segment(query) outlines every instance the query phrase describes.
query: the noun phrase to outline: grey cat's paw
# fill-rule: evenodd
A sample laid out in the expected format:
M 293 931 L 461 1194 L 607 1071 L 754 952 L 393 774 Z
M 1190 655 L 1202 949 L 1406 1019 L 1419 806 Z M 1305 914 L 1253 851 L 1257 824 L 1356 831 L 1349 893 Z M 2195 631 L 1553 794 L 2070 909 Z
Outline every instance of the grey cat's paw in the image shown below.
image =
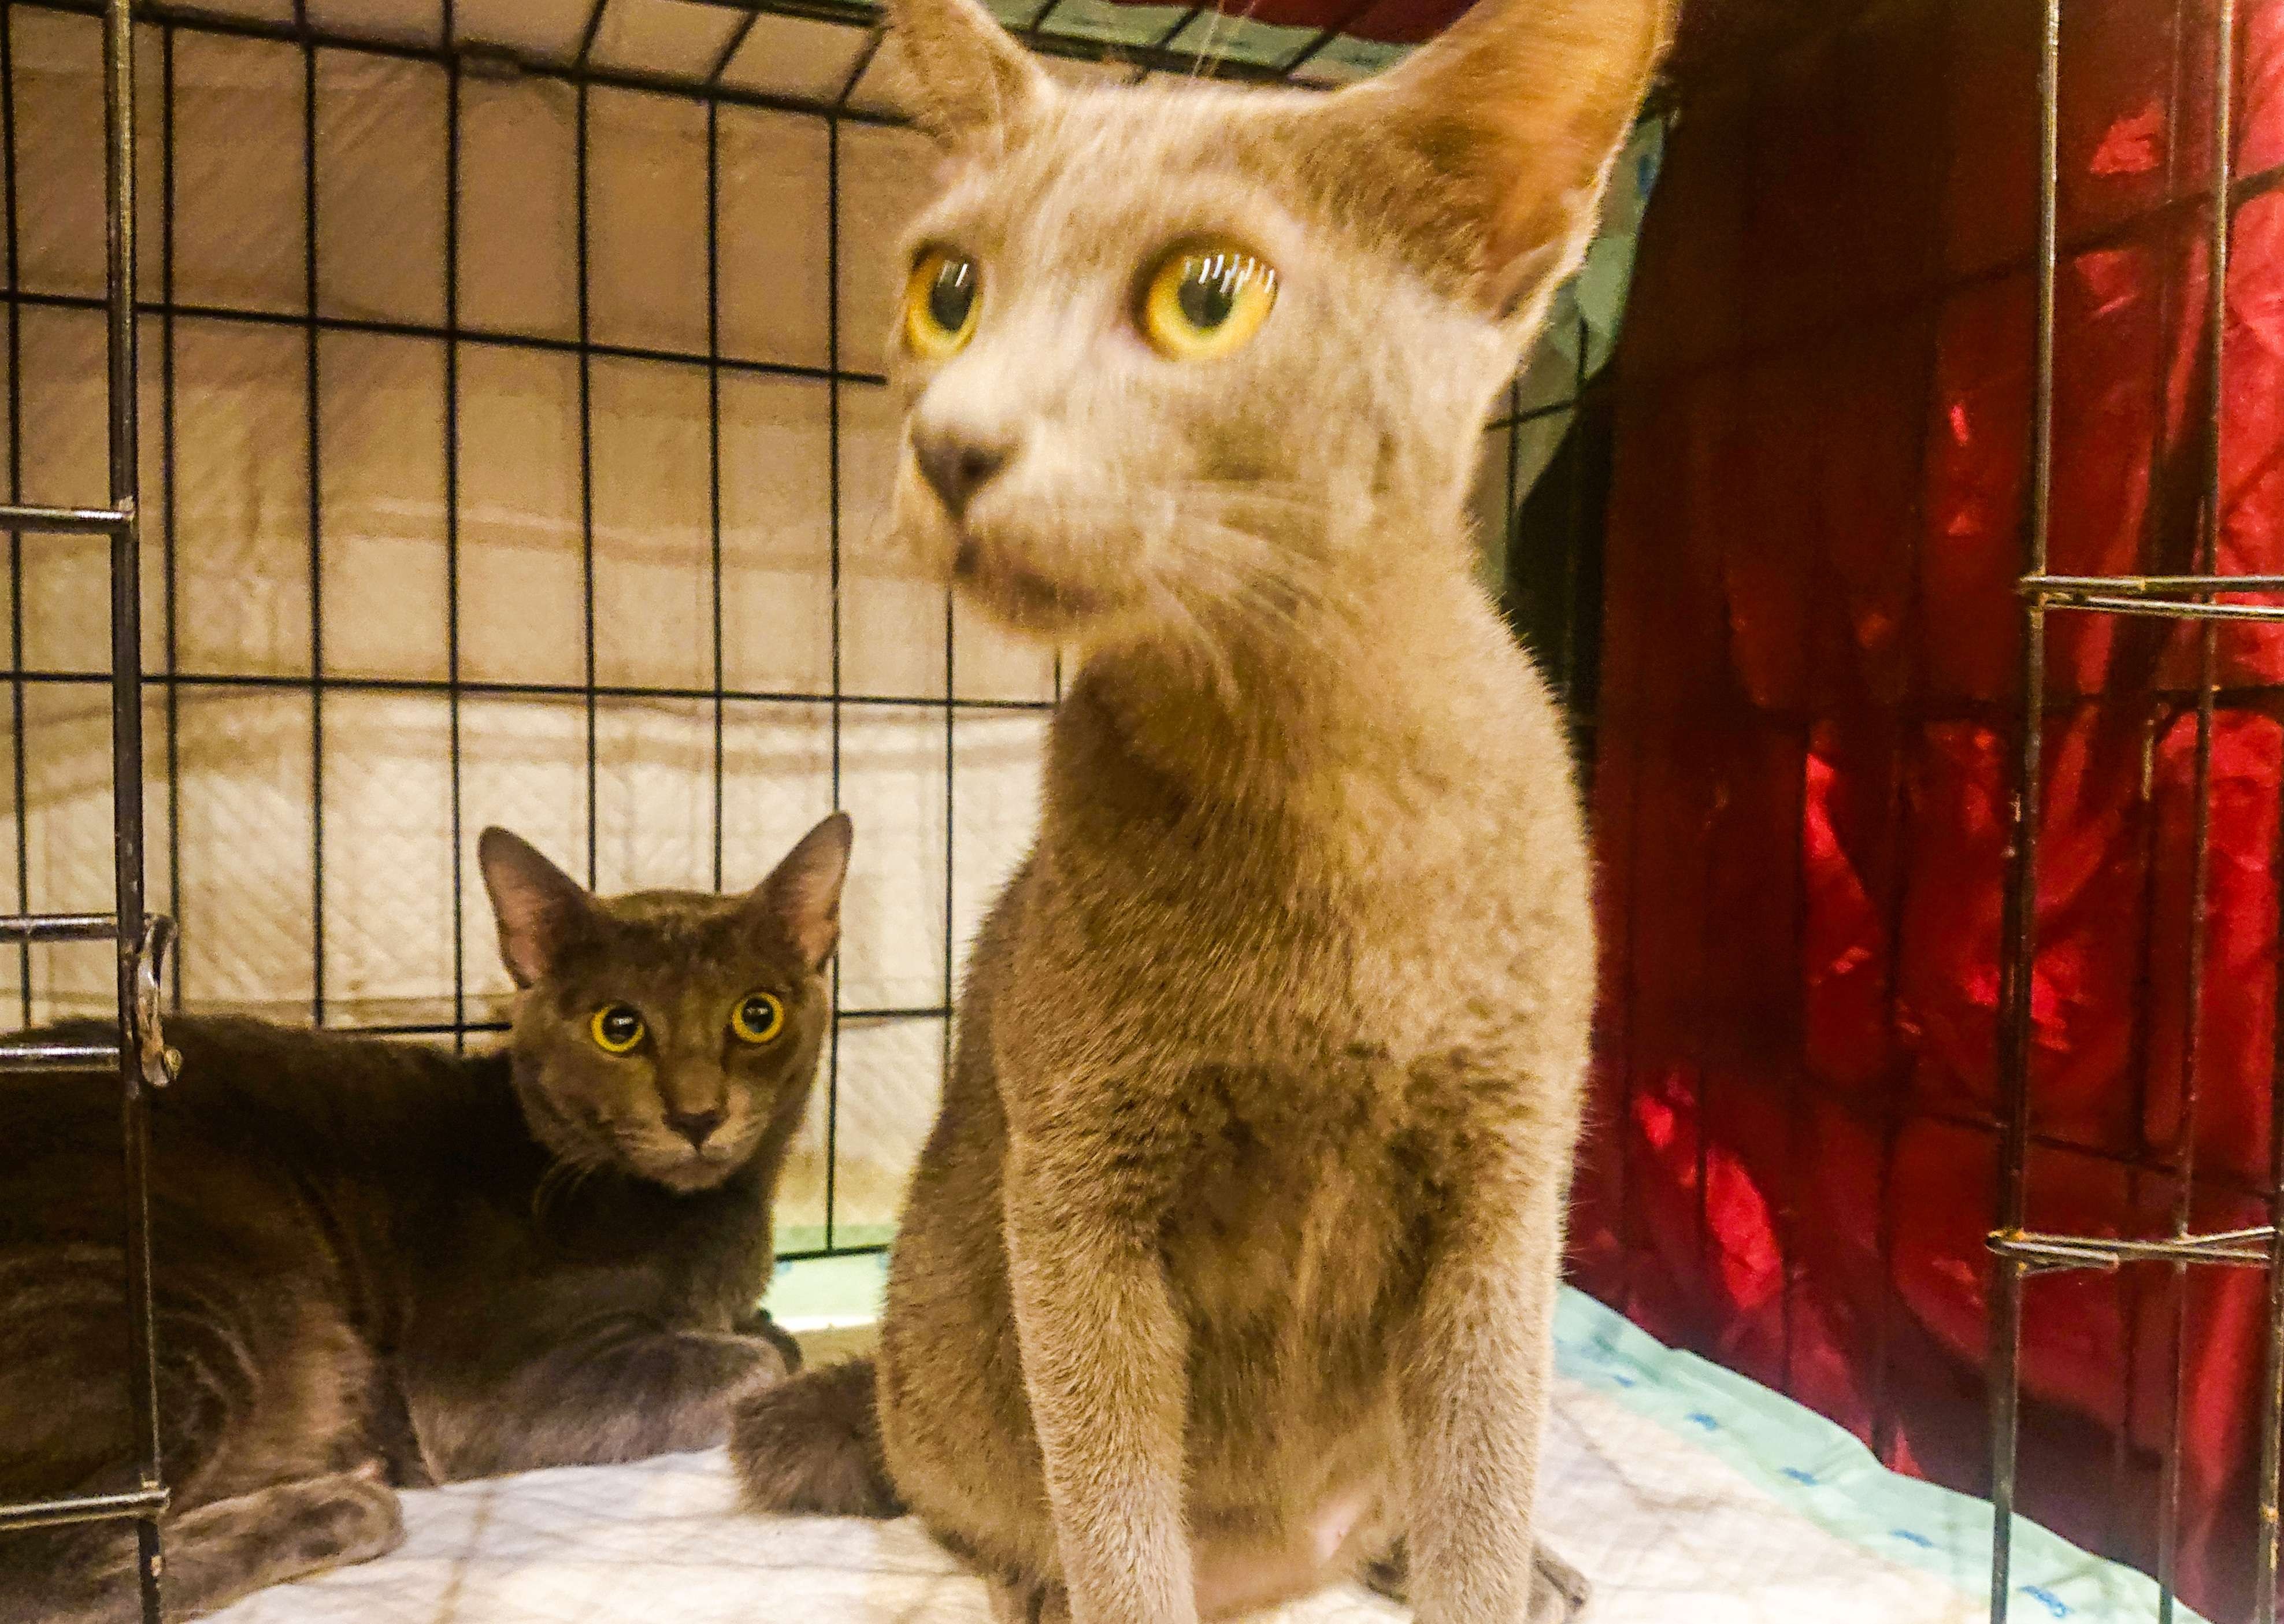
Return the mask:
M 378 1475 L 362 1469 L 286 1487 L 278 1492 L 297 1503 L 278 1506 L 284 1526 L 278 1531 L 279 1543 L 291 1550 L 301 1572 L 371 1560 L 395 1550 L 405 1538 L 399 1495 Z
M 776 1323 L 766 1309 L 757 1308 L 733 1323 L 731 1330 L 738 1334 L 766 1342 L 776 1350 L 781 1362 L 783 1375 L 793 1375 L 802 1368 L 803 1355 L 797 1339 Z

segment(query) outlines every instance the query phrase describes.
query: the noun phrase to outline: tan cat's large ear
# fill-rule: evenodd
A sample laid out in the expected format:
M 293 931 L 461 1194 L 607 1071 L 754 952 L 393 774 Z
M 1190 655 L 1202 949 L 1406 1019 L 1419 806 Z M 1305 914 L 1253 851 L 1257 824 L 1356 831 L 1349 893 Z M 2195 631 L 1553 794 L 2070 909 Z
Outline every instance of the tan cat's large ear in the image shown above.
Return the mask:
M 1510 314 L 1576 268 L 1590 240 L 1607 176 L 1671 36 L 1678 0 L 1482 0 L 1447 30 L 1394 69 L 1332 96 L 1326 111 L 1337 120 L 1360 121 L 1368 145 L 1395 140 L 1420 186 L 1394 175 L 1396 207 L 1426 207 L 1445 250 L 1461 253 L 1473 289 L 1495 311 Z
M 809 832 L 752 894 L 746 907 L 756 918 L 765 919 L 789 941 L 811 972 L 821 970 L 837 947 L 840 934 L 841 901 L 853 840 L 853 824 L 847 813 L 835 811 Z
M 479 865 L 496 914 L 504 964 L 518 988 L 526 989 L 547 974 L 556 957 L 582 925 L 590 902 L 587 892 L 524 840 L 503 828 L 489 827 L 479 837 Z
M 1052 94 L 1052 82 L 1032 58 L 976 0 L 888 0 L 889 37 L 898 50 L 916 104 L 914 121 L 940 142 L 953 148 L 996 148 L 1032 105 Z

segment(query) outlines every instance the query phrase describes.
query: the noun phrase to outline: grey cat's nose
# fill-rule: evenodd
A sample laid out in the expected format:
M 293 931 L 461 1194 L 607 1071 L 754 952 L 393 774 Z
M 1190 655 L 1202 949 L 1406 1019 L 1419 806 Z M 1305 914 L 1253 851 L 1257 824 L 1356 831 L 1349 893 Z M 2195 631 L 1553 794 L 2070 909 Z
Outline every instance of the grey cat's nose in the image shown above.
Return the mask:
M 914 430 L 914 451 L 921 472 L 955 521 L 964 517 L 965 509 L 975 492 L 1003 469 L 1009 458 L 1009 448 L 1003 444 L 992 444 L 953 432 Z
M 706 1141 L 724 1120 L 724 1113 L 718 1109 L 696 1112 L 669 1111 L 663 1114 L 666 1124 L 688 1140 L 694 1149 L 702 1148 Z

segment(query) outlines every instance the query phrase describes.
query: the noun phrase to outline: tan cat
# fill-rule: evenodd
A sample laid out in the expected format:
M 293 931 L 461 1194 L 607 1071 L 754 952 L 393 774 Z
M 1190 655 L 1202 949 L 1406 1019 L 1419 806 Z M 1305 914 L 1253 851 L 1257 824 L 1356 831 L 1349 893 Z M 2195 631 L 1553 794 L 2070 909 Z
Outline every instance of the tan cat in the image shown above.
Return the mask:
M 903 1502 L 994 1579 L 1010 1617 L 1174 1624 L 1241 1612 L 1359 1573 L 1408 1591 L 1427 1624 L 1514 1624 L 1575 1610 L 1583 1590 L 1530 1537 L 1555 1293 L 1594 978 L 1586 856 L 1560 719 L 1543 685 L 1469 577 L 1464 503 L 1488 410 L 1589 237 L 1608 168 L 1669 33 L 1668 0 L 1490 0 L 1399 69 L 1343 92 L 1058 89 L 972 0 L 890 0 L 893 26 L 950 167 L 943 198 L 919 223 L 894 379 L 909 410 L 894 522 L 989 613 L 1085 654 L 1053 728 L 1042 828 L 974 950 L 956 1064 L 896 1243 L 878 1368 L 819 1371 L 746 1404 L 734 1447 L 757 1506 L 882 1514 Z

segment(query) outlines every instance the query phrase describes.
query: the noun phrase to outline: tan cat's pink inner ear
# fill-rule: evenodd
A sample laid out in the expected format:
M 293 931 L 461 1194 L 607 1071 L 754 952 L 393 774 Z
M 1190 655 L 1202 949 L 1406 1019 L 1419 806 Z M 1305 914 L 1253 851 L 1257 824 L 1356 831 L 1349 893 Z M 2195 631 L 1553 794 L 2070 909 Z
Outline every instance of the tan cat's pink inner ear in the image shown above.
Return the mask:
M 834 812 L 809 832 L 752 894 L 747 907 L 785 937 L 812 972 L 821 970 L 839 944 L 841 896 L 853 842 L 853 824 L 846 812 Z
M 915 122 L 937 140 L 956 149 L 996 149 L 1034 105 L 1052 94 L 1052 82 L 1032 58 L 976 0 L 888 0 L 888 39 L 913 100 Z
M 587 892 L 528 843 L 505 829 L 491 827 L 485 830 L 478 841 L 480 868 L 495 911 L 504 964 L 518 988 L 528 988 L 544 977 L 583 920 L 589 901 Z
M 1473 276 L 1484 303 L 1507 313 L 1575 269 L 1591 237 L 1610 169 L 1646 96 L 1674 28 L 1678 0 L 1480 0 L 1451 27 L 1393 70 L 1331 98 L 1369 115 L 1382 139 L 1393 136 L 1432 175 L 1438 211 L 1474 234 Z

